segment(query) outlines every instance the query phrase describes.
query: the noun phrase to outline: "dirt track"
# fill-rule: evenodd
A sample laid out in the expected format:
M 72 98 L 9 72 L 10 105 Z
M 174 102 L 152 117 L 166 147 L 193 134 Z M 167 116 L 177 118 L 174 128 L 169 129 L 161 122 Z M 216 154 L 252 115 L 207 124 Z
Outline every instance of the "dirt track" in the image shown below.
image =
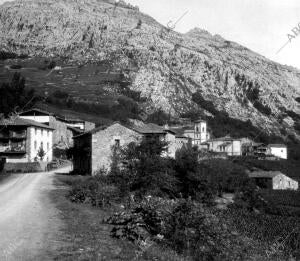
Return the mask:
M 64 243 L 58 240 L 62 237 L 60 232 L 63 224 L 59 218 L 59 213 L 55 206 L 49 199 L 48 193 L 56 187 L 52 184 L 54 172 L 48 173 L 40 173 L 20 175 L 16 175 L 0 184 L 0 260 L 11 260 L 15 261 L 20 260 L 53 260 L 53 254 L 61 248 Z M 68 172 L 66 168 L 56 172 Z

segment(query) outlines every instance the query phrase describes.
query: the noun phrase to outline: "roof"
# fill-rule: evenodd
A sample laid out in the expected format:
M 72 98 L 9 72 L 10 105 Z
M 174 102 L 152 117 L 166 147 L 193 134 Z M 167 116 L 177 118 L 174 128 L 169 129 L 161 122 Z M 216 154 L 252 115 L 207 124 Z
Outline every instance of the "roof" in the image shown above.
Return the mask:
M 26 116 L 30 113 L 37 112 L 35 113 L 39 113 L 41 114 L 50 116 L 54 114 L 47 111 L 42 110 L 37 108 L 33 108 L 33 109 L 28 110 L 21 113 L 19 114 L 22 116 Z
M 78 134 L 82 134 L 84 131 L 80 129 L 74 127 L 68 126 L 67 125 L 67 129 L 72 130 L 70 131 L 74 132 Z
M 269 144 L 268 147 L 277 148 L 285 148 L 288 147 L 284 144 Z
M 279 171 L 253 171 L 255 172 L 251 172 L 247 175 L 251 178 L 273 178 L 279 175 L 285 175 Z
M 18 117 L 14 119 L 5 119 L 0 121 L 0 126 L 17 126 L 32 127 L 30 126 L 37 127 L 51 130 L 55 130 L 47 125 L 31 120 L 23 119 Z
M 68 123 L 72 123 L 70 122 L 75 123 L 73 122 L 78 123 L 85 123 L 85 120 L 78 119 L 74 118 L 67 118 L 63 116 L 56 116 L 56 118 L 62 121 L 64 121 Z
M 193 122 L 197 123 L 204 122 L 206 123 L 206 121 L 201 119 L 198 119 Z
M 119 124 L 138 133 L 146 135 L 149 134 L 164 134 L 167 132 L 171 132 L 175 134 L 175 132 L 169 129 L 167 129 L 167 130 L 160 126 L 152 123 L 139 125 L 140 126 L 122 124 L 119 122 L 114 122 L 109 125 L 103 126 L 102 126 L 95 128 L 87 132 L 81 134 L 74 137 L 72 138 L 78 138 L 85 135 L 92 134 L 96 133 L 102 130 L 104 130 L 111 126 L 115 124 Z
M 223 141 L 221 142 L 232 141 L 237 140 L 239 141 L 243 138 L 233 138 L 229 136 L 225 136 L 225 137 L 216 138 L 208 140 L 208 142 L 213 141 Z
M 132 126 L 128 127 L 142 134 L 163 134 L 167 131 L 164 128 L 158 125 L 151 123 L 147 123 L 149 124 L 145 124 L 138 126 Z

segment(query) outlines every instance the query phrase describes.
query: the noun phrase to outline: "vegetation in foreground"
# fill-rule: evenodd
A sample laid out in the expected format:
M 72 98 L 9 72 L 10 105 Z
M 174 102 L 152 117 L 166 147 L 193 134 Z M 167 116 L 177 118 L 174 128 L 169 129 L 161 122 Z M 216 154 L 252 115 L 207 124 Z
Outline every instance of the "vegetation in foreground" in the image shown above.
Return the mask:
M 187 147 L 177 153 L 176 160 L 168 159 L 161 157 L 165 149 L 165 144 L 154 139 L 146 139 L 140 144 L 131 144 L 126 148 L 115 150 L 111 172 L 107 173 L 101 171 L 94 177 L 83 177 L 81 181 L 72 183 L 70 192 L 68 196 L 71 201 L 79 203 L 88 203 L 96 207 L 109 209 L 113 206 L 121 205 L 124 209 L 110 216 L 103 222 L 113 225 L 111 236 L 116 238 L 127 239 L 140 248 L 139 258 L 153 260 L 229 260 L 286 260 L 290 258 L 300 259 L 300 221 L 297 213 L 287 211 L 258 190 L 246 175 L 244 166 L 225 160 L 213 159 L 199 162 L 197 148 Z M 235 203 L 223 206 L 216 203 L 215 199 L 221 197 L 225 193 L 233 193 Z M 298 192 L 294 193 L 299 197 Z

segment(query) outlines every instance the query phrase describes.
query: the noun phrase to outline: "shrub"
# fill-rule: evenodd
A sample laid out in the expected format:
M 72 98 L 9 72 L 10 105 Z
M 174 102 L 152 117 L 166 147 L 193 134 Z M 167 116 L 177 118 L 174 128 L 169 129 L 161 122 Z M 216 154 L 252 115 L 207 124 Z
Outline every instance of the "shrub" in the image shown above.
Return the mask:
M 118 199 L 118 191 L 116 187 L 108 182 L 108 180 L 104 177 L 99 176 L 97 177 L 90 177 L 87 179 L 82 179 L 78 180 L 71 185 L 71 190 L 68 195 L 69 199 L 73 202 L 78 203 L 88 203 L 94 206 L 101 207 L 105 207 L 109 205 L 114 201 Z

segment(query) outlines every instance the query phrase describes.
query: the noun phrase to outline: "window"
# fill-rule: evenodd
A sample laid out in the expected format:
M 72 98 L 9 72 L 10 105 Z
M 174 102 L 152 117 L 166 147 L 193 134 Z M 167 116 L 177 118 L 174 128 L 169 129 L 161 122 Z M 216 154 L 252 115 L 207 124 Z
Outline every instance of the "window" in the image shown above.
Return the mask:
M 49 130 L 47 130 L 47 137 L 49 137 Z
M 205 132 L 205 127 L 203 127 L 202 130 L 202 132 Z
M 47 151 L 48 151 L 50 147 L 49 146 L 49 142 L 47 142 Z
M 118 148 L 120 147 L 120 139 L 115 139 L 115 147 Z
M 37 147 L 37 141 L 34 141 L 34 148 L 36 151 Z
M 35 135 L 37 135 L 37 128 L 35 128 Z
M 44 130 L 42 128 L 41 133 L 42 137 L 44 134 Z
M 196 132 L 199 132 L 199 128 L 197 126 L 196 128 Z
M 40 147 L 43 148 L 43 143 L 42 141 Z

